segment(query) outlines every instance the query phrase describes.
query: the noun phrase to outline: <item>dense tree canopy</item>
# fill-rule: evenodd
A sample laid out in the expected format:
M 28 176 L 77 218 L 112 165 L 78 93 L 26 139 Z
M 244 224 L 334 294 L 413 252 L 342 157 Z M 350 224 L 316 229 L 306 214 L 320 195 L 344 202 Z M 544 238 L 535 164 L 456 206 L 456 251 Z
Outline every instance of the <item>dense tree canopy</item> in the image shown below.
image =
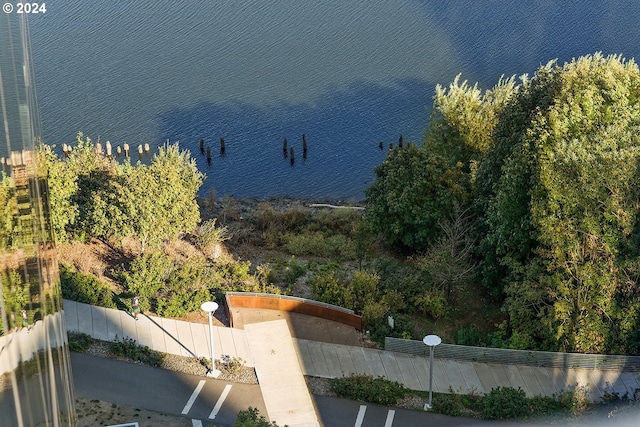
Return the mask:
M 493 89 L 482 92 L 476 85 L 472 86 L 458 77 L 447 89 L 438 84 L 434 98 L 434 104 L 424 144 L 419 147 L 409 144 L 403 148 L 393 148 L 383 163 L 375 169 L 376 179 L 366 191 L 367 201 L 367 217 L 374 231 L 382 233 L 388 243 L 413 249 L 426 249 L 435 242 L 441 233 L 439 224 L 449 217 L 455 206 L 464 211 L 470 203 L 473 192 L 473 181 L 478 160 L 492 144 L 491 135 L 497 120 L 497 115 L 517 88 L 514 79 L 501 79 Z
M 161 147 L 148 165 L 140 163 L 134 166 L 126 159 L 124 163 L 120 164 L 96 151 L 90 140 L 79 133 L 77 145 L 65 160 L 59 160 L 51 150 L 43 146 L 39 151 L 39 170 L 48 177 L 53 227 L 57 241 L 91 236 L 118 240 L 124 237 L 135 237 L 140 241 L 143 250 L 148 245 L 157 245 L 164 240 L 174 239 L 181 233 L 193 231 L 200 220 L 199 209 L 195 198 L 205 176 L 199 172 L 188 151 L 180 151 L 177 144 Z
M 640 224 L 638 216 L 640 205 L 640 73 L 635 61 L 595 53 L 560 66 L 554 61 L 540 67 L 532 77 L 523 76 L 518 86 L 513 79 L 501 80 L 493 90 L 483 93 L 476 87 L 456 79 L 447 90 L 437 87 L 431 120 L 423 146 L 392 150 L 376 171 L 376 180 L 367 191 L 367 217 L 375 231 L 380 232 L 389 243 L 420 250 L 423 263 L 433 271 L 440 271 L 433 265 L 443 259 L 461 259 L 455 254 L 443 258 L 438 248 L 444 244 L 447 214 L 456 206 L 473 222 L 471 241 L 476 242 L 475 256 L 480 265 L 478 278 L 492 294 L 501 299 L 509 320 L 503 332 L 510 347 L 584 352 L 640 354 Z M 464 263 L 458 271 L 467 271 Z
M 449 170 L 443 157 L 427 151 L 412 144 L 408 144 L 403 148 L 393 148 L 383 163 L 375 168 L 376 180 L 367 190 L 367 217 L 374 230 L 382 233 L 388 243 L 411 248 L 425 248 L 438 232 L 438 224 L 453 207 L 455 201 L 464 195 L 464 190 L 458 187 L 457 169 Z
M 636 64 L 616 56 L 606 57 L 595 55 L 580 58 L 562 66 L 549 65 L 540 70 L 523 88 L 511 107 L 506 109 L 495 136 L 496 146 L 488 155 L 484 168 L 488 169 L 479 178 L 487 191 L 486 229 L 483 250 L 496 256 L 485 258 L 485 279 L 497 280 L 491 273 L 501 271 L 504 278 L 505 307 L 510 316 L 511 325 L 522 345 L 583 352 L 639 352 L 638 317 L 639 308 L 637 226 L 640 198 L 638 182 L 640 159 L 640 74 Z

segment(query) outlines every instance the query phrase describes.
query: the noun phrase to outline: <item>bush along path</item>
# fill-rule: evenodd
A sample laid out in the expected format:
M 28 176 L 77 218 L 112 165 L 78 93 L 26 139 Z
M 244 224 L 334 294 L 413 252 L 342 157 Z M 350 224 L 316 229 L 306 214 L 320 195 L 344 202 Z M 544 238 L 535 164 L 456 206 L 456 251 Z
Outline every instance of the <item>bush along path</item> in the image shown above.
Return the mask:
M 626 396 L 609 395 L 601 405 L 589 403 L 584 389 L 578 388 L 571 391 L 564 391 L 549 397 L 541 396 L 527 397 L 522 389 L 509 387 L 498 387 L 483 395 L 474 393 L 456 394 L 453 389 L 448 393 L 433 393 L 432 411 L 451 416 L 460 416 L 491 420 L 543 420 L 560 423 L 600 416 L 606 418 L 639 410 L 638 401 Z M 407 389 L 402 384 L 379 377 L 375 378 L 369 375 L 355 375 L 327 380 L 331 391 L 337 396 L 352 400 L 369 402 L 418 410 L 423 410 L 428 398 L 428 392 Z M 322 389 L 316 383 L 312 388 L 312 392 Z

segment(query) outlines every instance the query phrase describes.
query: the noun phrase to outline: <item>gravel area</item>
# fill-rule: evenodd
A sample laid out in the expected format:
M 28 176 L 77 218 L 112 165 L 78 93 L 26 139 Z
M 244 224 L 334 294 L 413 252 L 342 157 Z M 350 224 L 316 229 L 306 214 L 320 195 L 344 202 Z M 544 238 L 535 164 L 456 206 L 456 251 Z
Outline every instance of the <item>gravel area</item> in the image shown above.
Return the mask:
M 254 368 L 245 366 L 242 359 L 230 360 L 226 363 L 216 359 L 216 368 L 222 372 L 217 379 L 222 380 L 240 383 L 251 384 L 258 384 Z M 163 354 L 163 359 L 160 367 L 164 369 L 175 371 L 198 376 L 206 376 L 207 369 L 206 360 L 180 356 L 171 354 Z M 142 364 L 127 357 L 119 356 L 112 353 L 110 342 L 97 340 L 87 348 L 86 353 L 91 355 Z

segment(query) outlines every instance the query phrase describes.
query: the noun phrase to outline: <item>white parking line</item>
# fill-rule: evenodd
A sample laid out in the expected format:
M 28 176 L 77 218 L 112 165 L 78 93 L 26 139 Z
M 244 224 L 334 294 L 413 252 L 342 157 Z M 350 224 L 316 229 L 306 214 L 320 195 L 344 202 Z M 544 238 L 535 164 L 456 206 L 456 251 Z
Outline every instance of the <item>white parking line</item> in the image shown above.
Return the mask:
M 215 418 L 220 410 L 222 405 L 224 401 L 228 395 L 233 385 L 227 384 L 225 387 L 214 408 L 209 416 L 209 419 L 215 419 Z
M 185 405 L 181 413 L 184 415 L 188 413 L 194 403 L 196 399 L 203 387 L 205 383 L 205 380 L 201 380 L 197 386 L 196 387 L 191 396 Z
M 392 427 L 393 421 L 395 414 L 395 410 L 389 410 L 388 413 L 384 427 Z
M 365 413 L 366 411 L 366 407 L 365 405 L 361 405 L 356 419 L 355 426 L 353 427 L 361 427 L 364 420 Z
M 192 419 L 192 427 L 203 427 L 202 421 L 200 420 Z

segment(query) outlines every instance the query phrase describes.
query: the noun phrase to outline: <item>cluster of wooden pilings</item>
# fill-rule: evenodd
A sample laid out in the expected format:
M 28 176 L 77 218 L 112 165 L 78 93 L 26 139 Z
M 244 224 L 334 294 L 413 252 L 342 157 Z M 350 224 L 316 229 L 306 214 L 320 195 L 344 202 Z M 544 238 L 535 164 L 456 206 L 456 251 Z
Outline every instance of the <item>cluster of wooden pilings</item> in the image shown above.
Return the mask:
M 288 158 L 292 167 L 295 163 L 295 151 L 293 146 L 289 146 L 287 138 L 284 138 L 282 148 L 284 158 Z M 210 166 L 212 162 L 212 153 L 211 146 L 206 143 L 204 138 L 201 138 L 199 142 L 199 148 L 201 155 L 206 157 L 207 163 Z M 306 137 L 306 134 L 302 134 L 302 155 L 303 159 L 306 159 L 308 154 L 308 145 Z M 220 137 L 219 152 L 220 157 L 224 157 L 226 154 L 226 147 L 225 138 Z
M 293 166 L 295 163 L 295 151 L 293 146 L 289 147 L 287 138 L 284 138 L 283 143 L 283 156 L 285 159 L 288 157 L 291 165 Z M 308 146 L 306 138 L 306 134 L 302 134 L 302 147 L 303 159 L 306 160 L 308 152 Z
M 401 133 L 398 140 L 398 146 L 399 148 L 403 148 L 403 137 Z M 379 149 L 382 150 L 384 149 L 384 142 L 382 141 L 380 141 L 378 147 L 379 145 Z M 389 149 L 393 149 L 394 147 L 393 143 L 390 143 L 389 145 Z
M 98 142 L 94 145 L 94 150 L 96 154 L 105 156 L 112 160 L 117 157 L 121 157 L 130 158 L 131 148 L 128 143 L 124 143 L 123 146 L 117 145 L 114 151 L 111 142 L 107 140 L 103 147 L 102 143 Z M 149 155 L 150 151 L 150 145 L 146 143 L 144 144 L 139 144 L 137 150 L 140 160 L 146 155 Z M 73 150 L 71 145 L 64 143 L 62 147 L 63 154 L 67 159 Z
M 202 137 L 200 140 L 200 151 L 201 155 L 206 155 L 207 163 L 210 166 L 212 162 L 211 147 L 208 145 L 205 146 L 205 141 Z M 223 158 L 226 154 L 226 144 L 224 138 L 220 136 L 219 155 Z

